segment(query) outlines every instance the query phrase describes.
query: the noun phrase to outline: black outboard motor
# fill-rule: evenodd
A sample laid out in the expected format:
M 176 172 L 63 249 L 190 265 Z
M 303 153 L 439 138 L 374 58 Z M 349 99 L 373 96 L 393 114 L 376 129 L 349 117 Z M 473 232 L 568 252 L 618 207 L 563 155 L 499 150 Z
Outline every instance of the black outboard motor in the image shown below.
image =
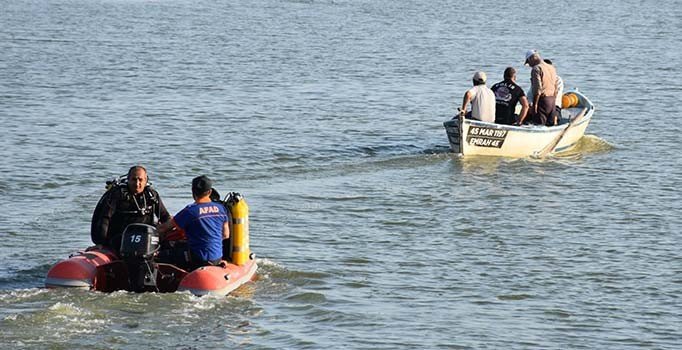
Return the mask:
M 120 254 L 128 269 L 128 275 L 130 290 L 137 292 L 141 292 L 148 290 L 158 291 L 156 284 L 157 270 L 153 260 L 155 255 L 159 249 L 159 235 L 155 227 L 150 225 L 135 223 L 127 226 L 122 235 Z

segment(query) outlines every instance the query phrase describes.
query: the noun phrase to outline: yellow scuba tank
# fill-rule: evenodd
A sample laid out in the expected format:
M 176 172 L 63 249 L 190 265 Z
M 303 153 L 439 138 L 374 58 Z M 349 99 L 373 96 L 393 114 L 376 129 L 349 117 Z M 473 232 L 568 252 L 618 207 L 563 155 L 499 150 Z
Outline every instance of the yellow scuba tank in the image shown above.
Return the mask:
M 245 264 L 248 260 L 253 258 L 250 251 L 249 244 L 249 221 L 248 217 L 249 209 L 245 200 L 241 194 L 232 192 L 227 195 L 225 202 L 228 206 L 232 217 L 230 231 L 232 246 L 232 253 L 231 257 L 232 263 L 240 266 Z

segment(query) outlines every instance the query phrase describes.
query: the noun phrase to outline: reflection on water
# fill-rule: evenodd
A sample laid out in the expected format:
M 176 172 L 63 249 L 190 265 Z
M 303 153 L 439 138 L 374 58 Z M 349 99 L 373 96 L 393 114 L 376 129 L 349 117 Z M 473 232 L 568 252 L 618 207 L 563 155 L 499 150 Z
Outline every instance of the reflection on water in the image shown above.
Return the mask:
M 521 161 L 518 159 L 513 159 L 500 157 L 480 156 L 469 156 L 453 155 L 453 159 L 455 159 L 459 162 L 459 166 L 456 170 L 459 172 L 481 175 L 489 175 L 497 173 L 500 168 L 512 162 Z
M 606 140 L 599 137 L 595 135 L 586 135 L 580 139 L 577 145 L 575 150 L 585 154 L 590 153 L 598 153 L 607 152 L 617 148 Z

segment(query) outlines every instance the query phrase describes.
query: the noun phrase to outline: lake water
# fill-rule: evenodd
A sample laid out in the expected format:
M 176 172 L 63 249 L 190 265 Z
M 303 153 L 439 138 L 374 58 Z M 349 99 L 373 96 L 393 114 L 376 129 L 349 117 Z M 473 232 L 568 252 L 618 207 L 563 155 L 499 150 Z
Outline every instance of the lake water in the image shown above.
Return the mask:
M 676 1 L 557 1 L 542 9 L 534 2 L 337 0 L 283 1 L 0 0 L 0 348 L 40 349 L 682 349 L 682 234 L 680 130 L 682 83 L 682 9 Z M 89 219 L 106 180 L 122 174 L 136 162 L 147 166 L 151 180 L 173 214 L 191 201 L 190 180 L 201 173 L 211 176 L 220 192 L 237 191 L 245 195 L 251 209 L 251 245 L 260 265 L 257 280 L 227 297 L 195 297 L 188 294 L 128 294 L 43 289 L 44 278 L 51 265 L 90 244 Z M 522 66 L 525 50 L 534 48 L 553 60 L 568 89 L 578 87 L 598 108 L 585 136 L 573 152 L 546 160 L 461 157 L 450 153 L 442 122 L 454 113 L 476 70 L 487 71 L 490 83 L 501 80 L 505 66 L 517 67 L 520 85 L 528 87 L 529 69 Z

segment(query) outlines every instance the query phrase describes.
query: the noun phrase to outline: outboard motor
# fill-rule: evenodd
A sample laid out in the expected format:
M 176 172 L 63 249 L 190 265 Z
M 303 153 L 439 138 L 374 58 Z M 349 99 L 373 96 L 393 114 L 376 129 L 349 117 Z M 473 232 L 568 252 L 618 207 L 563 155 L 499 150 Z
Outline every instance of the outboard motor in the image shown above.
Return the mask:
M 135 223 L 127 226 L 123 233 L 120 250 L 120 256 L 125 263 L 128 269 L 128 275 L 130 290 L 137 292 L 142 292 L 148 289 L 158 291 L 156 284 L 157 270 L 153 261 L 154 257 L 159 249 L 160 244 L 159 235 L 155 227 L 150 225 Z

